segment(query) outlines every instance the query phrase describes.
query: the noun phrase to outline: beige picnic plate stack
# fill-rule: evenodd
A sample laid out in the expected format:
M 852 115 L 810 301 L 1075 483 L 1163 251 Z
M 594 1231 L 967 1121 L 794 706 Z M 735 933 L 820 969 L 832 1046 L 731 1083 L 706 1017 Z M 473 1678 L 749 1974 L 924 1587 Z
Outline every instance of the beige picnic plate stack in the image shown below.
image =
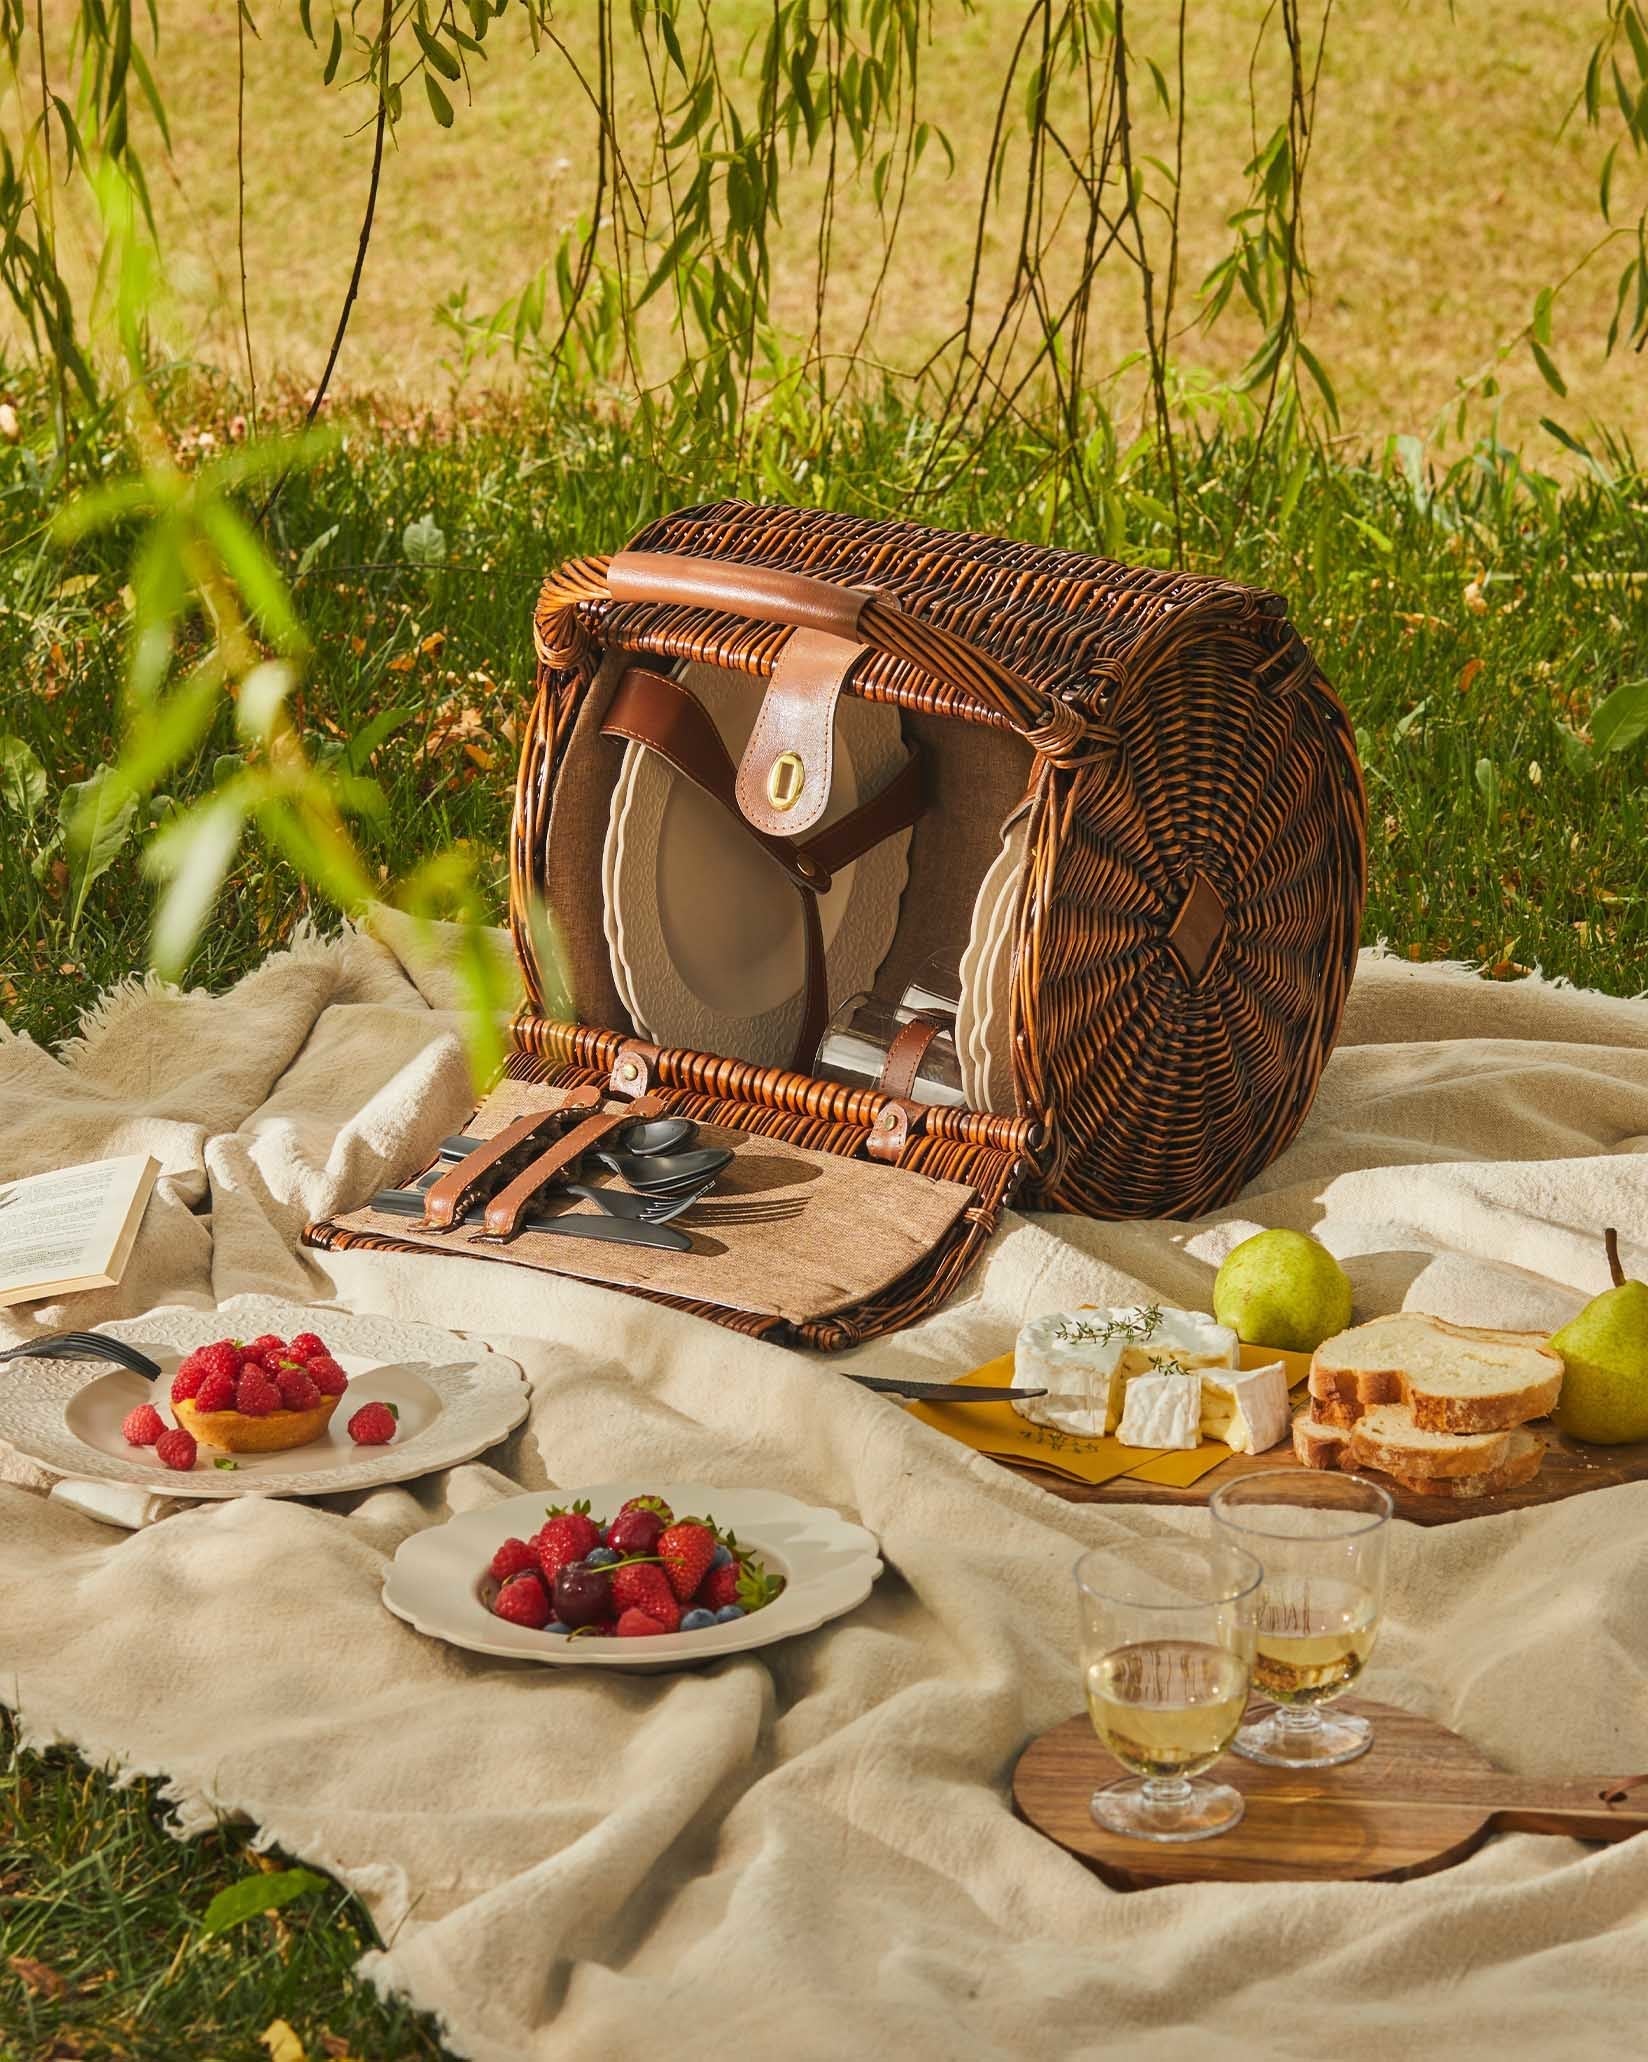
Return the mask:
M 1529 1422 L 1548 1415 L 1560 1390 L 1564 1363 L 1540 1335 L 1455 1325 L 1423 1314 L 1403 1312 L 1334 1335 L 1315 1350 L 1309 1378 L 1309 1413 L 1294 1422 L 1296 1457 L 1307 1467 L 1379 1472 L 1412 1493 L 1469 1498 L 1522 1487 L 1538 1473 L 1546 1443 Z

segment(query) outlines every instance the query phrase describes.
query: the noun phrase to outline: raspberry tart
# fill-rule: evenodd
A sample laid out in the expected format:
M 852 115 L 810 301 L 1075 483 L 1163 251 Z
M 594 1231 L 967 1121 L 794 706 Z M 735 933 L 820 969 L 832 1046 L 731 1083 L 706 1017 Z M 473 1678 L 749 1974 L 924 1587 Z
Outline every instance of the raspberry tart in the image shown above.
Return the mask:
M 265 1453 L 289 1450 L 322 1437 L 349 1384 L 346 1375 L 315 1333 L 302 1333 L 289 1343 L 267 1334 L 247 1344 L 224 1338 L 194 1350 L 179 1366 L 169 1397 L 176 1423 L 202 1444 L 230 1453 Z

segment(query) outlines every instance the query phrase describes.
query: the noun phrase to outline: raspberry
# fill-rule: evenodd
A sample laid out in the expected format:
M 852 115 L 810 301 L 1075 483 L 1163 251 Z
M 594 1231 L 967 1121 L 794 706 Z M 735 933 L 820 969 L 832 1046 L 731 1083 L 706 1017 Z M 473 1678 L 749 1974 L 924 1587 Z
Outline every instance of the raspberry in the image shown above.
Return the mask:
M 301 1367 L 286 1367 L 275 1377 L 283 1409 L 298 1411 L 314 1409 L 321 1403 L 321 1393 L 306 1369 Z
M 235 1389 L 234 1408 L 244 1415 L 261 1417 L 268 1415 L 281 1407 L 281 1394 L 274 1381 L 257 1368 L 248 1368 L 242 1374 Z
M 511 1623 L 539 1630 L 548 1624 L 550 1617 L 549 1598 L 541 1581 L 535 1574 L 521 1574 L 506 1582 L 498 1592 L 492 1604 L 493 1613 Z
M 276 1335 L 264 1334 L 249 1342 L 243 1350 L 245 1358 L 263 1362 L 265 1355 L 272 1353 L 278 1356 L 284 1355 L 287 1351 L 285 1342 Z
M 155 1444 L 155 1455 L 168 1470 L 187 1471 L 194 1469 L 197 1456 L 197 1445 L 193 1436 L 180 1427 L 175 1427 L 162 1434 Z
M 199 1354 L 191 1354 L 180 1364 L 171 1386 L 170 1397 L 173 1402 L 194 1399 L 206 1378 L 206 1370 L 199 1363 Z
M 341 1367 L 330 1355 L 321 1354 L 308 1361 L 308 1372 L 323 1396 L 341 1396 L 348 1385 L 348 1379 Z
M 143 1404 L 133 1409 L 123 1421 L 122 1430 L 124 1439 L 130 1444 L 141 1447 L 154 1445 L 168 1428 L 153 1404 Z
M 623 1616 L 632 1608 L 643 1612 L 664 1631 L 673 1632 L 678 1629 L 681 1611 L 665 1573 L 657 1564 L 645 1562 L 622 1563 L 611 1571 L 611 1594 L 614 1605 Z
M 653 1619 L 638 1608 L 630 1608 L 625 1610 L 617 1621 L 616 1630 L 617 1637 L 639 1637 L 660 1635 L 671 1629 Z
M 538 1564 L 536 1553 L 528 1542 L 514 1537 L 505 1540 L 492 1557 L 488 1572 L 493 1580 L 502 1583 L 523 1572 L 537 1572 Z
M 230 1340 L 223 1340 L 207 1345 L 190 1358 L 198 1361 L 206 1374 L 222 1372 L 238 1375 L 243 1361 L 243 1356 L 239 1348 Z
M 306 1363 L 316 1357 L 328 1353 L 325 1345 L 317 1335 L 311 1332 L 305 1332 L 295 1335 L 290 1343 L 290 1356 L 301 1363 Z
M 374 1401 L 361 1406 L 349 1419 L 347 1428 L 350 1438 L 358 1445 L 374 1445 L 385 1444 L 392 1440 L 397 1428 L 395 1418 L 386 1403 Z
M 211 1375 L 202 1381 L 193 1398 L 197 1410 L 211 1412 L 235 1408 L 237 1384 L 234 1377 L 222 1373 Z

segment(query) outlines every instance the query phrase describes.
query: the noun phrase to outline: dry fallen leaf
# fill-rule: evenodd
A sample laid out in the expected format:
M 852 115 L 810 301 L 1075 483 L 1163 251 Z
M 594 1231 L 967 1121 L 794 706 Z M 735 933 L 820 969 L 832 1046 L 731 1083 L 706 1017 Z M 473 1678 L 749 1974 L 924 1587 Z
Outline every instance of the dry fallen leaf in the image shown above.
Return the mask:
M 1468 693 L 1475 680 L 1483 668 L 1484 662 L 1479 656 L 1468 659 L 1461 670 L 1458 680 L 1458 692 L 1462 695 Z
M 293 2029 L 284 2019 L 276 2019 L 258 2036 L 260 2043 L 268 2047 L 271 2062 L 307 2062 L 304 2047 Z
M 55 2000 L 62 1997 L 68 1989 L 67 1981 L 61 1974 L 35 1958 L 22 1955 L 10 1955 L 8 1959 L 8 1967 L 31 1995 Z

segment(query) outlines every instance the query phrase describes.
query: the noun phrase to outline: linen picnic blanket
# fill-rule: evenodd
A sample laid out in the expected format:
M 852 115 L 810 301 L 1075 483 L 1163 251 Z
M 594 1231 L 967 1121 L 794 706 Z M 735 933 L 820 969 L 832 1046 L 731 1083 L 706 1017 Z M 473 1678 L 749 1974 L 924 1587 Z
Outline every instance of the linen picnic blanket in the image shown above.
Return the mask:
M 120 1289 L 6 1319 L 13 1332 L 252 1291 L 415 1317 L 485 1337 L 522 1362 L 534 1384 L 530 1420 L 485 1460 L 353 1500 L 198 1505 L 126 1534 L 64 1505 L 13 1455 L 0 1485 L 0 1687 L 30 1738 L 169 1779 L 184 1830 L 234 1812 L 362 1894 L 387 1944 L 369 1972 L 442 2016 L 453 2049 L 486 2062 L 575 2055 L 810 2058 L 1403 2056 L 1442 2040 L 1455 2055 L 1641 2056 L 1648 2033 L 1648 1838 L 1598 1850 L 1556 1837 L 1501 1837 L 1459 1867 L 1408 1884 L 1111 1890 L 1012 1815 L 1007 1777 L 1028 1738 L 1080 1708 L 1071 1563 L 1084 1547 L 1205 1527 L 1205 1513 L 1066 1504 L 841 1379 L 839 1364 L 759 1344 L 619 1294 L 477 1262 L 301 1251 L 301 1224 L 399 1175 L 468 1112 L 471 1097 L 446 997 L 392 931 L 300 944 L 219 998 L 128 984 L 61 1056 L 0 1037 L 0 1175 L 147 1148 L 165 1169 Z M 852 1357 L 862 1370 L 943 1378 L 1007 1350 L 1022 1320 L 1050 1307 L 1151 1298 L 1204 1308 L 1222 1253 L 1259 1225 L 1313 1230 L 1346 1262 L 1363 1316 L 1406 1305 L 1458 1320 L 1550 1327 L 1607 1282 L 1598 1228 L 1619 1224 L 1632 1273 L 1648 1271 L 1648 1007 L 1529 980 L 1510 987 L 1368 953 L 1314 1110 L 1296 1142 L 1233 1208 L 1193 1225 L 1011 1217 L 960 1297 L 929 1322 Z M 692 1673 L 639 1676 L 558 1670 L 455 1652 L 389 1616 L 378 1599 L 385 1566 L 410 1531 L 514 1492 L 645 1474 L 783 1489 L 854 1515 L 879 1536 L 888 1571 L 856 1613 L 788 1644 Z M 1648 1766 L 1648 1484 L 1446 1527 L 1395 1526 L 1389 1599 L 1367 1693 L 1442 1719 L 1516 1772 L 1625 1776 Z

